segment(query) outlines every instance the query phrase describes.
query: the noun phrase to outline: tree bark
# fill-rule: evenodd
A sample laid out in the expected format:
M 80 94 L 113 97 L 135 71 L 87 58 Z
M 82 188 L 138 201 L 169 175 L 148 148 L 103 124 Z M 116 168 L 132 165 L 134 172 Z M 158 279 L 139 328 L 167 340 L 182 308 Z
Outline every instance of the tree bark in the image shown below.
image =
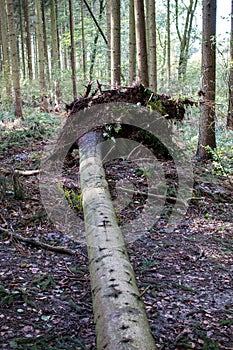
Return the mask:
M 134 0 L 130 0 L 129 5 L 129 84 L 133 85 L 132 84 L 136 81 L 136 43 L 135 24 L 134 4 Z
M 230 47 L 230 62 L 229 81 L 229 96 L 228 109 L 227 122 L 227 126 L 228 128 L 233 130 L 233 0 L 231 2 L 231 28 Z
M 91 284 L 98 350 L 142 350 L 142 349 L 153 350 L 157 349 L 149 327 L 144 307 L 137 288 L 133 269 L 129 260 L 123 236 L 119 227 L 118 227 L 102 164 L 100 145 L 102 132 L 98 131 L 93 131 L 86 134 L 81 137 L 78 142 L 80 155 L 80 175 L 82 194 L 84 215 L 89 261 L 89 265 Z
M 106 0 L 106 16 L 107 34 L 107 41 L 108 59 L 108 74 L 109 84 L 111 84 L 111 0 Z
M 183 32 L 183 36 L 181 33 L 179 27 L 179 7 L 178 0 L 175 0 L 176 22 L 176 28 L 178 36 L 180 43 L 180 53 L 178 69 L 178 78 L 181 79 L 185 76 L 187 68 L 188 57 L 189 47 L 192 29 L 193 20 L 197 5 L 198 1 L 199 0 L 190 0 L 188 7 L 187 5 L 187 10 L 185 23 Z
M 18 0 L 18 4 L 19 18 L 19 23 L 20 35 L 21 53 L 21 58 L 20 62 L 21 70 L 23 73 L 23 78 L 25 81 L 26 77 L 26 69 L 25 58 L 24 41 L 24 28 L 23 21 L 24 23 L 23 13 L 22 0 Z
M 196 156 L 198 159 L 203 160 L 211 158 L 211 154 L 205 146 L 209 147 L 212 149 L 216 149 L 215 124 L 215 105 L 216 59 L 216 0 L 203 0 L 203 23 L 202 46 L 202 85 L 199 94 L 201 97 L 200 102 L 201 110 L 198 146 Z
M 83 0 L 81 0 L 81 5 L 80 3 L 81 9 L 81 21 L 82 39 L 82 60 L 83 72 L 83 76 L 84 82 L 86 79 L 86 54 L 85 37 L 85 32 L 84 15 L 84 7 Z
M 43 38 L 42 19 L 41 4 L 40 0 L 36 0 L 35 2 L 36 18 L 36 23 L 37 43 L 38 62 L 39 68 L 39 76 L 40 84 L 41 104 L 41 109 L 47 112 L 48 110 L 47 98 L 45 94 L 46 89 L 44 65 L 44 51 Z
M 77 99 L 78 95 L 77 85 L 76 66 L 76 53 L 75 46 L 74 31 L 74 27 L 73 8 L 73 0 L 69 0 L 69 13 L 70 27 L 70 31 L 71 49 L 71 59 L 72 73 L 72 77 L 73 95 L 74 99 Z
M 92 52 L 90 60 L 91 64 L 90 65 L 90 69 L 89 73 L 90 77 L 90 81 L 92 81 L 93 77 L 93 74 L 96 57 L 97 51 L 97 45 L 99 37 L 100 32 L 99 27 L 98 28 L 95 35 L 94 39 L 94 43 Z M 98 21 L 101 22 L 103 13 L 104 11 L 104 0 L 100 0 L 99 3 L 100 6 L 99 11 L 99 16 Z
M 121 41 L 120 36 L 121 38 L 120 27 L 120 0 L 111 0 L 111 85 L 112 87 L 117 86 L 119 86 L 121 82 Z
M 4 76 L 5 80 L 6 94 L 7 100 L 12 103 L 12 86 L 11 82 L 10 61 L 10 55 L 8 45 L 9 38 L 7 29 L 6 8 L 5 0 L 0 0 L 0 5 L 1 9 L 0 14 L 0 19 L 1 37 L 3 60 Z
M 9 33 L 10 45 L 11 54 L 12 70 L 12 75 L 14 91 L 14 97 L 15 113 L 16 117 L 21 118 L 23 118 L 22 104 L 20 86 L 20 79 L 19 64 L 17 46 L 17 41 L 15 25 L 14 12 L 14 5 L 13 0 L 7 0 L 8 18 Z
M 27 56 L 27 60 L 28 72 L 29 80 L 33 80 L 33 73 L 32 56 L 31 37 L 30 23 L 29 8 L 28 4 L 28 0 L 24 0 L 23 2 L 24 16 L 25 20 L 26 38 L 26 44 Z
M 149 86 L 148 69 L 147 53 L 146 40 L 145 18 L 144 9 L 144 2 L 141 0 L 134 0 L 135 15 L 136 37 L 137 56 L 138 66 L 138 77 L 139 81 L 147 87 Z
M 51 55 L 52 71 L 52 81 L 54 82 L 55 90 L 55 105 L 58 105 L 61 101 L 60 78 L 60 69 L 59 71 L 60 64 L 59 60 L 60 60 L 59 54 L 58 41 L 58 35 L 57 16 L 55 0 L 50 0 L 50 7 L 51 25 L 51 29 L 52 49 Z
M 157 66 L 156 45 L 156 27 L 155 6 L 155 0 L 148 0 L 148 10 L 147 8 L 148 16 L 147 14 L 148 22 L 148 44 L 149 74 L 149 87 L 152 91 L 156 93 L 157 91 Z
M 171 28 L 170 21 L 171 23 L 170 16 L 170 0 L 167 0 L 167 71 L 168 87 L 168 91 L 170 91 L 171 77 Z
M 48 41 L 47 37 L 46 20 L 45 8 L 45 4 L 42 0 L 41 5 L 42 24 L 43 30 L 43 40 L 44 58 L 44 66 L 45 66 L 44 70 L 45 78 L 47 82 L 47 86 L 50 86 L 50 69 L 48 53 Z

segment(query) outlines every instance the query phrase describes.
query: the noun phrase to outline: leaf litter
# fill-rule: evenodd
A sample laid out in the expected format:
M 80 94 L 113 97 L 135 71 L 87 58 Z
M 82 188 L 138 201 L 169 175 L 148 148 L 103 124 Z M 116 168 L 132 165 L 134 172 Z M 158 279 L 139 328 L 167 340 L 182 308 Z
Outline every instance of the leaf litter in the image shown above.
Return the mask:
M 179 226 L 171 234 L 165 231 L 166 215 L 160 219 L 155 227 L 128 246 L 130 259 L 135 271 L 140 292 L 145 305 L 150 325 L 159 349 L 175 350 L 190 349 L 233 349 L 233 231 L 232 227 L 233 215 L 232 189 L 226 188 L 224 179 L 215 177 L 218 182 L 216 186 L 212 183 L 208 185 L 200 166 L 194 164 L 195 172 L 195 197 L 191 202 L 188 210 Z M 62 254 L 26 244 L 1 234 L 0 257 L 1 262 L 0 279 L 0 349 L 59 349 L 96 349 L 95 334 L 88 269 L 88 259 L 85 245 L 75 242 L 57 230 L 49 220 L 40 200 L 37 176 L 24 177 L 20 178 L 25 194 L 25 199 L 17 200 L 13 197 L 10 175 L 7 179 L 7 193 L 1 200 L 0 226 L 48 244 L 62 246 L 76 251 L 74 255 Z M 0 159 L 2 168 L 14 165 L 27 169 L 32 167 L 33 152 L 40 152 L 43 145 L 39 142 L 26 152 L 29 156 L 23 159 L 15 157 L 17 149 L 12 150 L 8 159 Z M 139 214 L 144 204 L 145 196 L 136 195 L 132 206 L 125 204 L 125 208 L 118 208 L 116 213 L 120 226 L 123 222 L 132 220 Z M 122 178 L 122 168 L 126 165 L 119 161 L 115 161 L 106 170 L 109 186 L 113 199 L 117 197 L 116 182 Z M 139 175 L 133 164 L 128 163 L 127 168 L 127 177 L 139 191 L 145 192 L 147 188 L 146 180 Z M 64 173 L 70 188 L 76 191 L 79 183 L 76 163 L 71 161 Z M 172 176 L 169 161 L 166 170 L 170 172 L 171 182 L 176 180 Z

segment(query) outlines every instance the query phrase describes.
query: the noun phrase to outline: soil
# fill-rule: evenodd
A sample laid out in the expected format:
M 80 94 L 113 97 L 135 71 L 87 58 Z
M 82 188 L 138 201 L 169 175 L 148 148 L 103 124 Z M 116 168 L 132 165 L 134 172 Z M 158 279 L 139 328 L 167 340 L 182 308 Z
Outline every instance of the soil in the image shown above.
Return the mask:
M 153 228 L 142 233 L 138 239 L 128 245 L 129 256 L 135 272 L 139 289 L 143 299 L 152 331 L 159 349 L 173 350 L 192 349 L 233 349 L 233 196 L 233 190 L 228 178 L 211 174 L 210 164 L 203 165 L 193 162 L 195 177 L 193 197 L 187 211 L 179 225 L 171 232 L 166 232 L 168 210 L 174 203 L 172 196 L 176 189 L 177 183 L 176 172 L 171 161 L 163 161 L 163 168 L 167 176 L 171 195 L 162 214 Z M 85 244 L 74 240 L 58 230 L 49 219 L 41 201 L 37 174 L 18 177 L 18 184 L 21 189 L 22 198 L 16 200 L 12 169 L 38 169 L 45 141 L 39 139 L 21 147 L 14 146 L 8 149 L 5 155 L 0 156 L 0 165 L 3 175 L 0 179 L 1 194 L 0 231 L 1 235 L 0 256 L 1 263 L 0 278 L 0 349 L 14 349 L 28 350 L 95 349 L 95 332 L 88 267 L 88 258 Z M 137 190 L 138 195 L 134 196 L 130 204 L 116 210 L 119 226 L 136 218 L 145 203 L 145 195 L 140 195 L 140 191 L 145 193 L 147 186 L 146 175 L 132 163 L 120 160 L 116 160 L 106 165 L 106 175 L 113 200 L 117 198 L 116 185 L 125 175 Z M 71 193 L 80 193 L 78 168 L 78 155 L 73 155 L 64 165 L 63 189 Z M 80 204 L 75 209 L 80 218 L 84 218 Z M 52 249 L 58 246 L 64 247 L 59 252 Z M 24 242 L 20 236 L 32 241 Z

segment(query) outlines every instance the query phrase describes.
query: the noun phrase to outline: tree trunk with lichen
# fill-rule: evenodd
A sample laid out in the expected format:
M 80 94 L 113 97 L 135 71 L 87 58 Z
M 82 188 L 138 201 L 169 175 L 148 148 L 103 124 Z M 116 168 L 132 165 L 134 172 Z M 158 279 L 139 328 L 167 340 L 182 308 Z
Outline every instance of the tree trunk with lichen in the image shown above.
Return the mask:
M 156 349 L 154 339 L 151 333 L 143 304 L 136 283 L 134 271 L 129 261 L 127 251 L 122 233 L 117 223 L 102 164 L 101 150 L 100 145 L 102 136 L 102 132 L 97 130 L 89 132 L 81 137 L 78 142 L 80 155 L 80 174 L 87 245 L 88 249 L 89 265 L 93 304 L 98 350 L 139 350 L 143 349 L 152 350 Z

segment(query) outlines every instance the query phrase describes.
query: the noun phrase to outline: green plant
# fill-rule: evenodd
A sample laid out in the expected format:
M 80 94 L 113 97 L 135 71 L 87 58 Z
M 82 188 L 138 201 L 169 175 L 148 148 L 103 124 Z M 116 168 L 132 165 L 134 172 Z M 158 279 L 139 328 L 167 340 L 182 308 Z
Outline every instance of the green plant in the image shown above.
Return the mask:
M 51 286 L 51 287 L 55 287 L 56 285 L 56 284 L 52 276 L 50 275 L 44 275 L 38 274 L 38 276 L 37 274 L 32 282 L 32 284 L 36 285 L 39 288 L 43 291 L 47 289 L 47 288 Z
M 16 289 L 10 290 L 6 289 L 3 285 L 0 285 L 0 306 L 4 305 L 6 304 L 10 306 L 15 303 L 24 303 L 26 304 L 34 307 L 35 306 L 33 302 L 28 299 L 28 294 L 30 294 L 33 292 L 21 289 Z
M 142 270 L 144 271 L 148 269 L 152 268 L 158 265 L 158 262 L 154 261 L 155 260 L 146 259 L 144 261 L 143 259 L 142 266 Z
M 233 319 L 224 319 L 220 321 L 220 325 L 229 326 L 229 327 L 233 325 Z
M 58 336 L 57 334 L 53 334 L 51 335 L 40 336 L 29 338 L 15 338 L 11 340 L 9 344 L 10 344 L 11 349 L 24 350 L 69 350 L 76 349 L 85 350 L 86 348 L 82 340 L 78 338 L 75 338 L 67 336 Z
M 82 203 L 82 197 L 81 190 L 78 190 L 77 194 L 73 189 L 69 190 L 68 189 L 64 189 L 60 183 L 57 183 L 57 186 L 61 193 L 64 194 L 65 197 L 68 202 L 72 208 L 78 210 L 76 211 L 81 211 L 83 210 Z

